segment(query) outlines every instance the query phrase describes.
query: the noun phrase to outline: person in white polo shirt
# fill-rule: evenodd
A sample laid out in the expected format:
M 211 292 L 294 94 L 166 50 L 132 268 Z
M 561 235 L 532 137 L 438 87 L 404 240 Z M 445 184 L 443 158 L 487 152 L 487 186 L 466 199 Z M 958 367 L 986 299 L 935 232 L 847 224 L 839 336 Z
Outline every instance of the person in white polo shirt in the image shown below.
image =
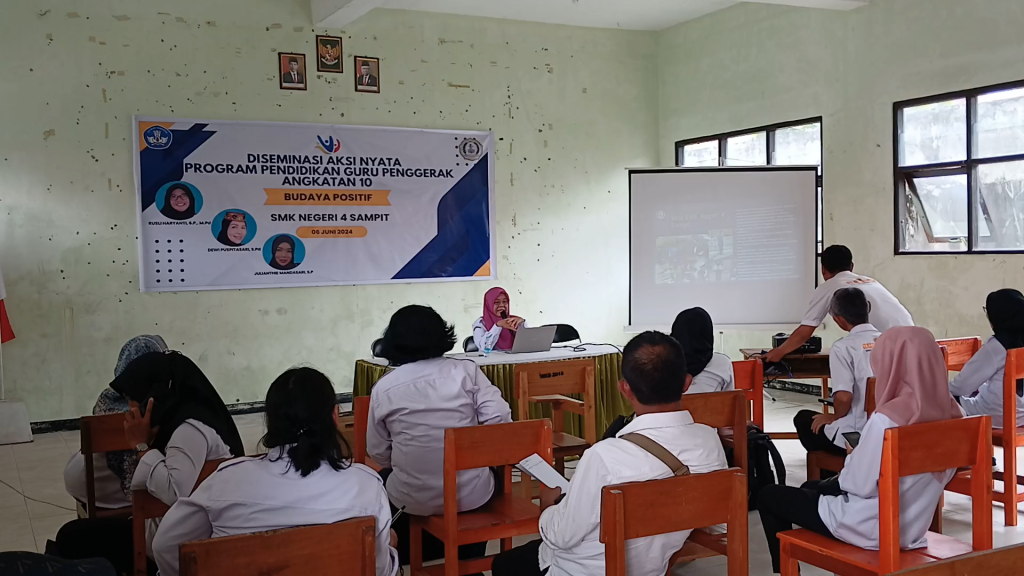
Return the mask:
M 764 355 L 763 360 L 767 362 L 778 362 L 804 344 L 822 323 L 828 314 L 833 295 L 842 288 L 855 287 L 861 289 L 870 305 L 869 322 L 880 332 L 884 332 L 890 328 L 898 326 L 914 326 L 913 317 L 900 301 L 876 280 L 853 272 L 854 265 L 851 251 L 844 245 L 832 245 L 824 250 L 820 256 L 822 277 L 826 280 L 815 290 L 809 307 L 801 324 L 783 344 Z
M 834 294 L 830 307 L 830 313 L 837 324 L 850 334 L 832 344 L 829 359 L 834 405 L 834 414 L 825 414 L 812 410 L 802 410 L 794 417 L 794 424 L 801 443 L 808 451 L 822 451 L 845 457 L 847 444 L 841 434 L 849 432 L 861 432 L 868 418 L 864 408 L 866 395 L 867 382 L 873 375 L 870 363 L 870 354 L 880 333 L 868 320 L 870 307 L 863 291 L 858 288 L 842 288 Z

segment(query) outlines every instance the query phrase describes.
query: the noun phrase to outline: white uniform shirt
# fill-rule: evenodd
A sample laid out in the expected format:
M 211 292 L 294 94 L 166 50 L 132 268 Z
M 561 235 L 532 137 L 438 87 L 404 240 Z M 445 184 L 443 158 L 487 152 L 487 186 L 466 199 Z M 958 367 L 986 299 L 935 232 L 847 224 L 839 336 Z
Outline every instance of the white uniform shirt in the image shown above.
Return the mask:
M 879 532 L 878 484 L 884 435 L 886 429 L 897 427 L 896 423 L 883 414 L 875 412 L 864 427 L 858 447 L 847 457 L 839 479 L 840 487 L 848 494 L 840 496 L 821 496 L 818 505 L 818 512 L 824 524 L 836 538 L 855 546 L 871 550 L 878 550 Z M 899 478 L 900 502 L 900 548 L 905 549 L 927 547 L 926 535 L 938 502 L 947 484 L 953 477 L 955 468 L 941 473 L 931 473 Z
M 870 354 L 876 340 L 881 334 L 870 324 L 862 324 L 853 328 L 848 335 L 833 344 L 829 354 L 830 371 L 833 394 L 839 391 L 852 393 L 853 398 L 850 410 L 845 416 L 825 426 L 825 433 L 839 448 L 845 448 L 846 442 L 841 433 L 860 432 L 866 424 L 868 417 L 864 408 L 867 380 L 874 375 L 870 365 Z
M 106 508 L 113 509 L 130 506 L 131 498 L 123 492 L 121 481 L 108 467 L 105 453 L 92 454 L 94 465 L 94 481 L 96 504 L 97 508 Z M 86 485 L 85 456 L 80 451 L 71 456 L 64 470 L 64 479 L 67 492 L 78 501 L 84 504 L 88 501 Z
M 674 475 L 664 463 L 637 446 L 619 437 L 600 441 L 584 453 L 570 482 L 567 495 L 560 503 L 545 510 L 540 517 L 540 533 L 543 540 L 539 552 L 540 569 L 549 568 L 548 576 L 603 576 L 605 572 L 605 546 L 600 541 L 601 490 L 607 485 L 668 478 Z M 715 429 L 695 423 L 688 411 L 639 415 L 617 434 L 639 433 L 656 441 L 672 453 L 694 473 L 705 473 L 727 468 L 727 464 L 721 441 Z M 626 541 L 627 573 L 633 576 L 664 576 L 671 556 L 683 546 L 690 530 Z
M 1007 351 L 997 339 L 992 336 L 968 362 L 950 384 L 950 391 L 952 395 L 960 397 L 961 405 L 967 415 L 990 415 L 992 419 L 992 427 L 1003 428 L 1003 380 Z M 1017 427 L 1024 426 L 1024 403 L 1018 397 L 1016 411 Z M 977 391 L 977 396 L 969 396 Z
M 473 334 L 474 342 L 477 347 L 478 351 L 482 352 L 489 347 L 492 351 L 495 347 L 503 329 L 499 325 L 494 325 L 490 330 L 486 330 L 482 316 L 473 323 Z M 520 326 L 524 328 L 529 327 L 525 321 Z
M 870 305 L 869 322 L 881 332 L 897 326 L 915 326 L 911 315 L 898 299 L 876 280 L 847 271 L 843 271 L 821 284 L 814 292 L 807 312 L 801 325 L 819 327 L 828 315 L 833 295 L 837 290 L 845 288 L 858 288 L 863 291 Z
M 154 554 L 161 576 L 177 576 L 179 572 L 179 545 L 184 542 L 302 526 L 330 524 L 353 518 L 369 516 L 376 518 L 376 576 L 394 576 L 399 568 L 397 552 L 390 547 L 390 508 L 380 477 L 368 467 L 357 464 L 338 472 L 324 463 L 304 479 L 293 467 L 282 448 L 275 448 L 268 456 L 233 460 L 225 463 L 190 496 L 181 498 L 164 517 L 154 541 Z
M 712 358 L 702 372 L 693 377 L 692 382 L 684 394 L 694 394 L 727 391 L 735 390 L 733 365 L 731 359 L 724 354 L 714 353 Z
M 400 366 L 380 380 L 372 389 L 367 434 L 367 448 L 369 456 L 383 467 L 392 467 L 393 471 L 387 482 L 387 493 L 396 507 L 405 507 L 407 513 L 423 516 L 440 514 L 443 510 L 444 429 L 511 422 L 511 410 L 499 391 L 472 361 L 447 358 L 436 358 Z M 473 510 L 485 504 L 494 492 L 494 477 L 488 468 L 458 471 L 457 478 L 459 511 Z

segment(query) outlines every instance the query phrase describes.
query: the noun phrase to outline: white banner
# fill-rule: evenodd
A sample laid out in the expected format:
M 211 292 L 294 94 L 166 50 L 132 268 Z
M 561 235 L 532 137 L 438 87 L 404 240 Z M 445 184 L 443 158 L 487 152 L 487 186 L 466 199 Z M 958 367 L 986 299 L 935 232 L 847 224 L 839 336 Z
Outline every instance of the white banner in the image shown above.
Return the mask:
M 494 211 L 494 140 L 491 132 L 431 130 L 260 122 L 226 122 L 135 117 L 135 173 L 138 205 L 141 290 L 168 291 L 493 279 L 495 274 Z

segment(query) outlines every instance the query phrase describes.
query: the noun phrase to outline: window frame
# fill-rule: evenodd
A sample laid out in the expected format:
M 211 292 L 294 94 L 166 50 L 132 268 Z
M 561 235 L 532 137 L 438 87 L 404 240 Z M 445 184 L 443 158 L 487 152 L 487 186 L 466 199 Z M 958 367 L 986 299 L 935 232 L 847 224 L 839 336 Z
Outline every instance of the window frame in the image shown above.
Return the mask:
M 1007 250 L 979 249 L 975 247 L 976 175 L 978 168 L 985 165 L 1024 161 L 1024 153 L 980 158 L 976 157 L 976 140 L 977 98 L 986 94 L 1024 88 L 1024 80 L 1020 80 L 894 102 L 892 119 L 893 131 L 894 207 L 893 215 L 894 235 L 894 256 L 958 256 L 974 254 L 985 255 L 1005 255 L 1024 254 L 1024 248 Z M 905 195 L 910 187 L 909 179 L 967 175 L 967 221 L 966 250 L 954 251 L 902 250 L 902 239 L 901 213 Z M 966 159 L 905 166 L 900 166 L 901 133 L 903 125 L 901 113 L 904 109 L 961 99 L 966 101 Z

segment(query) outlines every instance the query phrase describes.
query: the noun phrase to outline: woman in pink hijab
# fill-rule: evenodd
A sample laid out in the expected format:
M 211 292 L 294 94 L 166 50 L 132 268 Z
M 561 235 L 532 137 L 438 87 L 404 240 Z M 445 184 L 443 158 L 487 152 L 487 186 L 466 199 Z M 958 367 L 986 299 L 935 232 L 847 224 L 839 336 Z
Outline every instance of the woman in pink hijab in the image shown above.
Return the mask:
M 484 298 L 483 315 L 473 324 L 473 331 L 474 343 L 479 351 L 502 350 L 511 350 L 513 346 L 516 332 L 521 327 L 526 327 L 525 319 L 510 314 L 510 303 L 508 294 L 503 288 L 495 287 L 487 291 Z
M 808 482 L 801 488 L 782 486 L 767 486 L 758 493 L 758 508 L 772 557 L 774 573 L 780 570 L 778 532 L 792 529 L 793 524 L 868 550 L 878 550 L 878 483 L 884 433 L 889 428 L 963 417 L 962 412 L 948 391 L 946 367 L 941 350 L 930 331 L 919 327 L 896 327 L 884 332 L 876 341 L 870 361 L 876 380 L 876 409 L 866 423 L 857 446 L 848 456 L 837 482 Z M 955 473 L 955 468 L 942 472 L 900 478 L 900 544 L 905 550 L 927 546 L 925 536 L 945 486 Z

